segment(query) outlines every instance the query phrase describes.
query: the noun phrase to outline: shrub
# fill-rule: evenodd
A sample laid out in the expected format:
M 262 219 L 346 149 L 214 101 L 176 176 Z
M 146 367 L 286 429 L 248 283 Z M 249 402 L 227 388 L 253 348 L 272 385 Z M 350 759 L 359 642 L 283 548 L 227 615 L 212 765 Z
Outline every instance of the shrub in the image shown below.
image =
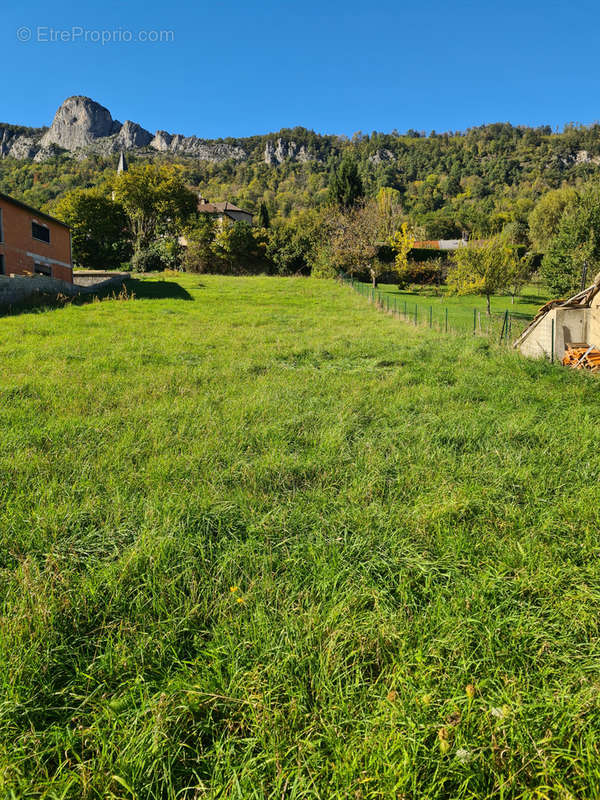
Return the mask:
M 330 250 L 325 245 L 317 250 L 312 266 L 311 273 L 313 277 L 330 279 L 335 277 L 339 274 L 332 261 Z
M 182 264 L 185 271 L 203 273 L 212 271 L 217 259 L 214 252 L 215 233 L 215 223 L 209 215 L 199 215 L 198 219 L 183 232 L 187 243 L 182 260 Z
M 131 267 L 134 272 L 147 272 L 169 270 L 176 270 L 181 269 L 182 249 L 175 238 L 164 238 L 152 242 L 149 247 L 138 249 L 134 254 L 131 261 Z

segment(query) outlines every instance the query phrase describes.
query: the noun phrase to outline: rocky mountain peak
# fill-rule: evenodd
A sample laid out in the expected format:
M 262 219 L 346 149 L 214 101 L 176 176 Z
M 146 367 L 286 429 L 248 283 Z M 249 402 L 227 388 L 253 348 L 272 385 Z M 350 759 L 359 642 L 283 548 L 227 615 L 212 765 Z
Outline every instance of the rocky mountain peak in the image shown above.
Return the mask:
M 249 155 L 242 146 L 218 140 L 214 141 L 168 133 L 161 129 L 154 135 L 136 123 L 128 120 L 123 124 L 113 119 L 110 110 L 88 97 L 73 96 L 66 99 L 58 109 L 49 129 L 35 129 L 12 125 L 0 126 L 0 158 L 9 157 L 24 160 L 44 161 L 65 151 L 79 158 L 94 153 L 106 156 L 122 151 L 160 152 L 217 163 L 227 160 L 244 161 Z
M 265 144 L 264 161 L 267 165 L 273 166 L 279 165 L 286 161 L 296 161 L 303 163 L 314 160 L 314 156 L 310 153 L 304 145 L 298 146 L 296 142 L 279 138 L 275 141 L 270 140 Z
M 136 123 L 126 120 L 119 132 L 116 138 L 116 145 L 124 150 L 128 150 L 139 147 L 145 147 L 149 145 L 153 138 L 152 134 Z
M 86 96 L 73 96 L 66 99 L 57 111 L 51 126 L 41 139 L 42 148 L 53 144 L 70 151 L 86 147 L 97 139 L 109 136 L 121 130 L 121 123 L 113 119 L 109 110 Z

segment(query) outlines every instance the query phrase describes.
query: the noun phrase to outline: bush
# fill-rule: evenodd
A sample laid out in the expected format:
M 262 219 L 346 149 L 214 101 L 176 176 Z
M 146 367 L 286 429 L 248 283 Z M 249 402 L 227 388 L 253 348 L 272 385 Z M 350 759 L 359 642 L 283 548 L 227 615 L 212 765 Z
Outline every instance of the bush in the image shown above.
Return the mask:
M 328 248 L 324 246 L 317 250 L 312 266 L 311 274 L 313 277 L 329 279 L 334 278 L 338 275 L 338 271 L 332 262 L 331 258 L 331 254 Z
M 146 272 L 170 270 L 178 270 L 181 268 L 182 252 L 182 248 L 174 238 L 164 238 L 152 242 L 149 247 L 138 250 L 134 253 L 131 262 L 131 267 L 134 272 Z
M 264 272 L 268 271 L 268 264 L 265 258 L 265 231 L 261 229 L 254 229 L 249 223 L 242 221 L 233 223 L 224 221 L 216 233 L 213 248 L 219 272 L 226 274 L 248 274 Z
M 313 241 L 309 233 L 305 232 L 301 226 L 291 221 L 282 222 L 278 221 L 269 230 L 269 237 L 266 249 L 266 256 L 274 264 L 274 271 L 281 275 L 300 274 L 298 273 L 309 274 L 313 254 Z
M 201 273 L 210 272 L 214 267 L 217 261 L 214 251 L 215 233 L 215 223 L 209 215 L 199 215 L 192 225 L 185 229 L 184 234 L 187 244 L 182 261 L 184 271 Z
M 442 258 L 438 257 L 427 261 L 419 261 L 409 260 L 406 268 L 398 272 L 398 282 L 401 288 L 405 287 L 412 284 L 425 285 L 434 285 L 439 287 L 443 280 L 446 267 Z
M 163 270 L 162 261 L 159 254 L 150 248 L 145 248 L 136 251 L 133 255 L 131 261 L 131 267 L 132 271 L 142 273 L 155 271 L 159 271 Z

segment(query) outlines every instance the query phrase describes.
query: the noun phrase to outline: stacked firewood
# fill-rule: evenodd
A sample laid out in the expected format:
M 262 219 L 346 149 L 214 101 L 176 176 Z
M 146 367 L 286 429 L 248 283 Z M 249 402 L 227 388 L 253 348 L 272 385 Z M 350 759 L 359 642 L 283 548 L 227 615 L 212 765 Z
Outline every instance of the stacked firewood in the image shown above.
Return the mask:
M 562 363 L 564 366 L 568 366 L 574 369 L 586 369 L 595 372 L 600 371 L 600 350 L 592 346 L 573 346 L 568 347 L 563 358 Z

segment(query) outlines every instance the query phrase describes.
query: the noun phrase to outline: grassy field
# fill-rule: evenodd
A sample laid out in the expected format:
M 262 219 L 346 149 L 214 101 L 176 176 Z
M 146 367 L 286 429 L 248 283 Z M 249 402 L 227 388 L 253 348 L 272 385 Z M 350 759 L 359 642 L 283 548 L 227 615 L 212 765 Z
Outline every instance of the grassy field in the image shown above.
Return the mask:
M 178 277 L 132 282 L 136 297 L 23 313 L 1 319 L 0 486 L 0 796 L 8 798 L 244 798 L 600 798 L 600 562 L 598 484 L 600 461 L 600 385 L 597 379 L 522 357 L 476 337 L 440 336 L 381 314 L 348 287 L 310 279 Z
M 537 312 L 550 298 L 547 289 L 533 284 L 524 287 L 513 303 L 509 295 L 494 295 L 491 300 L 491 315 L 487 315 L 485 297 L 477 295 L 464 295 L 460 296 L 448 294 L 444 286 L 439 291 L 432 287 L 414 287 L 404 290 L 399 290 L 396 284 L 380 284 L 378 288 L 379 294 L 386 308 L 395 309 L 401 317 L 414 323 L 415 315 L 418 324 L 430 325 L 441 331 L 449 330 L 459 333 L 472 333 L 475 328 L 477 334 L 488 334 L 493 338 L 499 339 L 502 328 L 505 311 L 509 314 L 511 339 L 515 339 L 524 329 Z M 369 284 L 355 284 L 356 289 L 367 295 L 372 290 Z

